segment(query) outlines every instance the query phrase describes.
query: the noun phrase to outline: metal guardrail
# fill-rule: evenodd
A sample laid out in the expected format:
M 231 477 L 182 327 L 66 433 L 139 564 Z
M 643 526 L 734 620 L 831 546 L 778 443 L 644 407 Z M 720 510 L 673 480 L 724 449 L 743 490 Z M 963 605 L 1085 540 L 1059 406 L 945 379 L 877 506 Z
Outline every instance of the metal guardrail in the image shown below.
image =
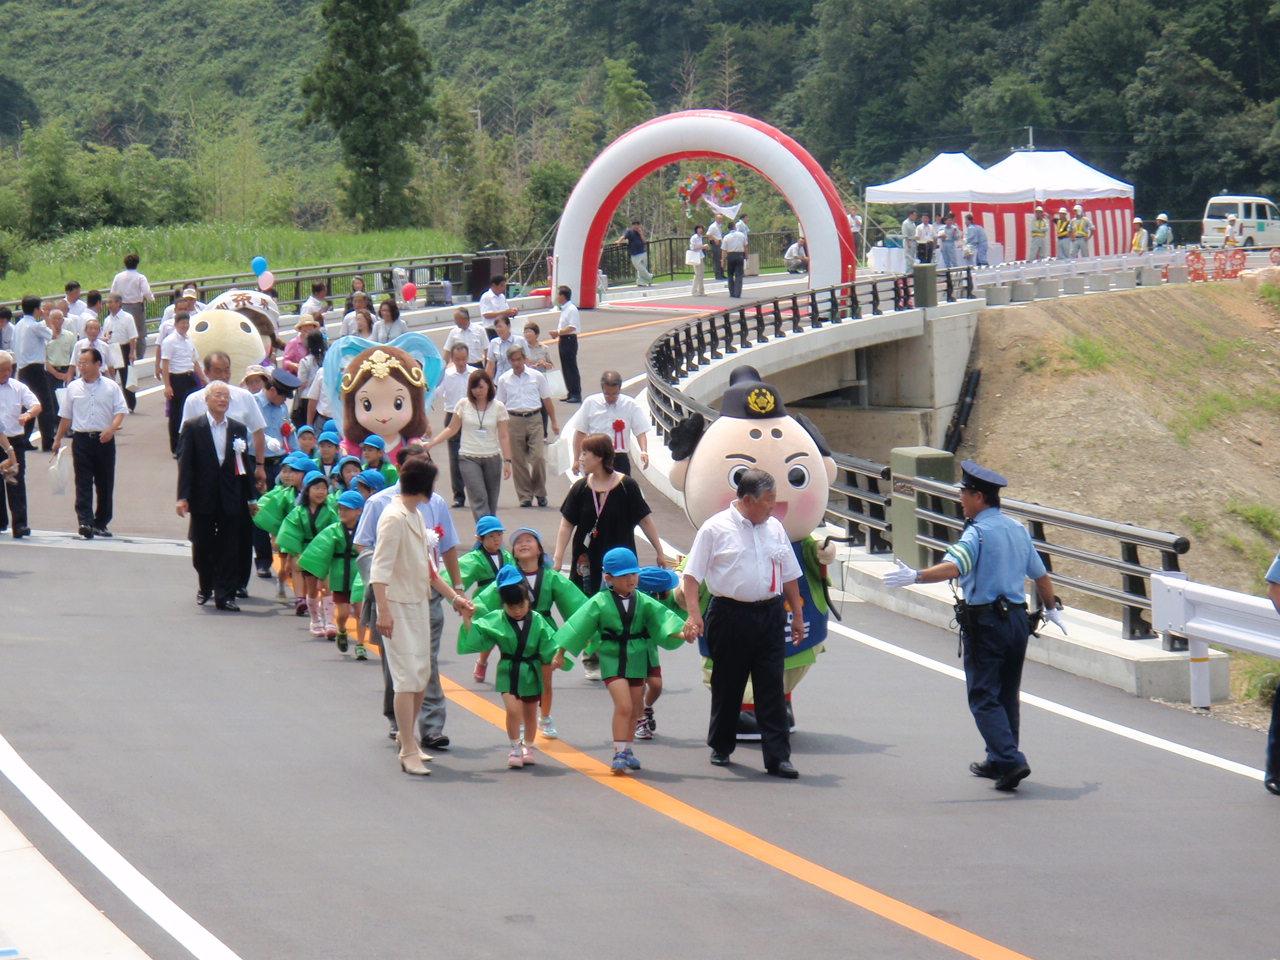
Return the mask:
M 648 403 L 659 437 L 666 437 L 678 421 L 695 412 L 712 421 L 716 410 L 682 393 L 680 380 L 708 363 L 810 329 L 850 321 L 888 309 L 910 309 L 914 303 L 914 276 L 877 279 L 776 297 L 694 318 L 665 332 L 651 344 L 647 357 Z M 1122 635 L 1130 639 L 1152 637 L 1150 584 L 1154 575 L 1179 571 L 1179 557 L 1190 549 L 1190 540 L 1182 536 L 1014 500 L 1002 500 L 1002 510 L 1024 523 L 1054 583 L 1121 606 Z M 891 551 L 894 530 L 887 516 L 893 491 L 917 494 L 915 541 L 933 551 L 937 560 L 962 529 L 958 486 L 924 478 L 892 476 L 888 465 L 836 452 L 837 478 L 830 488 L 826 519 L 844 528 L 852 541 L 874 553 Z M 938 274 L 939 303 L 974 296 L 973 268 L 962 268 Z M 1099 537 L 1115 545 L 1114 555 L 1048 539 L 1049 529 Z M 1054 570 L 1054 559 L 1083 564 L 1102 573 L 1090 579 Z M 1143 564 L 1140 551 L 1156 551 L 1157 565 Z M 1165 634 L 1165 645 L 1172 650 L 1181 638 Z

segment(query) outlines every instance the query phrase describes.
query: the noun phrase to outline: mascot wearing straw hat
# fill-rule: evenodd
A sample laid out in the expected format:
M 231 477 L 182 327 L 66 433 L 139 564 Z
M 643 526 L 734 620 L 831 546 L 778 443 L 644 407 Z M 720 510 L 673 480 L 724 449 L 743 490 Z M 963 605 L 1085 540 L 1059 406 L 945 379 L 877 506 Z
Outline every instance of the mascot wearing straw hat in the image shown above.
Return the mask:
M 836 558 L 834 548 L 822 549 L 812 535 L 824 518 L 830 483 L 835 480 L 836 466 L 820 433 L 806 417 L 789 415 L 776 388 L 762 381 L 756 368 L 744 365 L 733 370 L 719 417 L 708 426 L 702 416 L 696 413 L 677 424 L 668 440 L 674 464 L 669 480 L 683 495 L 686 516 L 697 527 L 733 502 L 738 474 L 750 466 L 764 470 L 774 476 L 778 488 L 775 515 L 784 526 L 803 571 L 799 586 L 804 602 L 805 640 L 797 647 L 790 644 L 790 610 L 782 642 L 788 643 L 784 679 L 789 723 L 793 728 L 792 691 L 815 662 L 827 635 L 827 616 L 830 609 L 826 565 Z M 747 685 L 739 728 L 739 739 L 760 739 L 755 720 L 752 687 Z M 710 659 L 706 661 L 703 680 L 709 684 Z M 704 639 L 699 642 L 704 658 L 709 656 Z

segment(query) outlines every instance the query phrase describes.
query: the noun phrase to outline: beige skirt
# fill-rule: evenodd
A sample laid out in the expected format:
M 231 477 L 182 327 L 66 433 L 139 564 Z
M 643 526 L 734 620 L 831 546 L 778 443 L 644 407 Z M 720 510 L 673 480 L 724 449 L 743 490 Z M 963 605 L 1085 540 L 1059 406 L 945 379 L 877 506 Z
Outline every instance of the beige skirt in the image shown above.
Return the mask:
M 430 677 L 431 667 L 430 659 L 431 645 L 429 601 L 425 599 L 420 603 L 387 602 L 393 617 L 393 635 L 384 639 L 387 662 L 395 693 L 420 692 L 425 691 Z

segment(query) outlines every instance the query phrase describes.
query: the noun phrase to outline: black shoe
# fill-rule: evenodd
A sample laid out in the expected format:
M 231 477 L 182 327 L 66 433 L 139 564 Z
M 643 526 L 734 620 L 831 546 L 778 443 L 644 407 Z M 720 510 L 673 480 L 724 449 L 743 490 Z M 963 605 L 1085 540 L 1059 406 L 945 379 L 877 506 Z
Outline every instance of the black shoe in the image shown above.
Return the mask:
M 573 397 L 565 396 L 567 397 L 561 398 L 560 402 L 572 404 L 579 404 L 582 402 L 580 397 Z
M 197 604 L 202 606 L 206 604 L 210 597 L 210 594 L 204 591 L 197 590 L 196 595 L 196 600 Z
M 239 599 L 245 599 L 249 597 L 249 595 L 246 588 L 240 586 L 235 592 L 234 596 Z
M 981 762 L 974 762 L 969 765 L 969 770 L 974 776 L 988 779 L 997 780 L 1000 776 L 999 770 L 990 760 Z
M 1280 795 L 1280 779 L 1272 777 L 1264 780 L 1264 785 L 1267 791 L 1276 795 Z
M 789 760 L 784 760 L 766 770 L 769 775 L 787 779 L 798 779 L 799 773 Z
M 543 508 L 547 507 L 548 503 L 548 499 L 545 497 L 537 497 L 536 500 L 538 507 Z
M 31 533 L 31 528 L 26 526 L 14 528 L 13 533 L 13 539 L 20 539 L 29 536 Z
M 113 534 L 104 526 L 99 526 L 95 525 L 93 528 L 94 534 L 99 537 L 106 538 L 112 538 Z
M 436 736 L 425 736 L 421 738 L 420 743 L 421 747 L 425 750 L 429 750 L 448 751 L 450 743 L 450 738 L 446 735 L 441 734 Z
M 1030 775 L 1032 769 L 1026 764 L 1019 764 L 998 777 L 995 783 L 995 789 L 1007 792 L 1015 791 L 1022 780 Z
M 528 500 L 521 500 L 519 504 L 521 508 L 528 508 L 532 506 L 532 501 Z
M 257 568 L 257 577 L 264 579 L 272 579 L 274 575 L 273 571 L 269 568 Z
M 223 611 L 232 612 L 240 612 L 240 607 L 231 599 L 215 602 L 216 608 Z
M 90 540 L 94 538 L 94 527 L 87 525 L 81 525 L 79 528 L 79 534 L 83 539 Z
M 710 764 L 718 766 L 727 766 L 731 764 L 730 755 L 716 752 L 713 752 L 710 757 Z
M 389 727 L 388 738 L 394 741 L 398 739 L 398 727 L 395 721 L 389 721 Z
M 453 508 L 461 508 L 465 507 L 465 500 L 461 499 L 455 499 L 452 504 Z

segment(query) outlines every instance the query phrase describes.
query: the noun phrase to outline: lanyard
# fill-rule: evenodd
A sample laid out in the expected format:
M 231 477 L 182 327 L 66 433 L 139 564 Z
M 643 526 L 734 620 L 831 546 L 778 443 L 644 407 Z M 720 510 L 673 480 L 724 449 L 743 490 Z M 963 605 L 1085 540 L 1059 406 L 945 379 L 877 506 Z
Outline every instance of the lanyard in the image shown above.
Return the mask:
M 474 401 L 471 401 L 473 408 L 476 412 L 477 422 L 478 420 L 477 427 L 478 431 L 482 432 L 485 430 L 484 423 L 484 416 L 488 411 L 491 405 L 487 403 L 483 410 L 475 406 Z

